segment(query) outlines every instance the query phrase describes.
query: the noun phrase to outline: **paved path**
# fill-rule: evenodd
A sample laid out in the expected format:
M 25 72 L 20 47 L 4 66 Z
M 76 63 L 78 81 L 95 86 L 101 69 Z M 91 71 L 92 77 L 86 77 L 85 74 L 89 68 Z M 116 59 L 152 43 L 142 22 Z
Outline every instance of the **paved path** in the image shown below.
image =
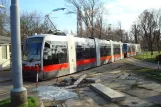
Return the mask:
M 12 76 L 11 73 L 13 72 L 9 71 L 1 71 L 0 74 L 0 83 L 3 82 L 12 80 Z
M 161 84 L 155 83 L 156 82 L 147 81 L 130 72 L 132 70 L 134 70 L 138 67 L 134 66 L 125 64 L 125 62 L 127 62 L 134 65 L 151 68 L 153 69 L 157 69 L 157 64 L 150 63 L 142 61 L 132 58 L 126 58 L 126 59 L 115 62 L 91 69 L 77 73 L 78 74 L 73 74 L 73 76 L 78 76 L 82 74 L 87 73 L 89 77 L 93 78 L 92 77 L 98 78 L 102 81 L 100 82 L 105 85 L 126 95 L 126 97 L 125 101 L 118 103 L 110 103 L 97 93 L 88 87 L 79 88 L 77 91 L 81 97 L 79 105 L 80 104 L 86 106 L 90 104 L 93 107 L 93 102 L 94 102 L 101 107 L 118 107 L 122 106 L 135 107 L 146 107 L 150 106 L 154 104 L 161 104 L 160 100 L 161 98 L 160 94 L 161 92 Z M 1 88 L 0 92 L 2 92 L 0 94 L 5 94 L 0 96 L 0 100 L 5 99 L 3 98 L 8 98 L 10 93 L 9 91 L 12 87 L 12 85 L 11 81 L 9 82 L 1 83 L 0 88 Z M 28 92 L 28 96 L 33 95 L 32 90 L 35 89 L 35 83 L 25 82 L 24 85 L 27 88 Z M 0 72 L 0 80 L 5 80 L 4 77 L 10 77 L 11 80 L 11 72 Z M 43 86 L 52 85 L 54 84 L 56 80 L 52 80 L 48 81 L 39 83 L 39 86 Z M 93 100 L 82 100 L 85 96 L 89 97 Z M 2 91 L 4 90 L 9 90 L 6 94 Z M 31 87 L 27 85 L 31 85 L 33 87 Z M 70 103 L 71 105 L 71 100 L 70 102 L 68 101 Z M 120 78 L 123 77 L 125 78 Z M 72 106 L 67 106 L 70 107 Z
M 148 62 L 140 60 L 133 58 L 127 58 L 123 61 L 125 61 L 133 65 L 134 65 L 142 67 L 154 69 L 158 69 L 158 65 L 158 64 Z M 161 66 L 159 66 L 160 70 L 161 68 Z

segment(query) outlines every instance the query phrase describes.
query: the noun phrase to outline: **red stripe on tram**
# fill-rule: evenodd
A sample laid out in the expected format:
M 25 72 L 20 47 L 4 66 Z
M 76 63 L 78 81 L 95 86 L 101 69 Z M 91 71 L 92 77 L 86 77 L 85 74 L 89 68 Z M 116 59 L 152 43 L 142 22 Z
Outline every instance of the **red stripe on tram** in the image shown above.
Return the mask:
M 102 57 L 100 58 L 101 62 L 103 60 L 109 60 L 113 57 L 111 56 L 104 56 L 106 57 Z
M 38 71 L 36 70 L 40 71 L 40 67 L 30 66 L 23 66 L 23 70 L 28 71 Z
M 118 58 L 122 56 L 120 54 L 116 54 L 115 53 L 114 58 Z
M 76 62 L 77 66 L 83 65 L 86 64 L 92 63 L 96 62 L 96 58 L 90 58 L 92 59 L 87 59 L 81 60 Z
M 59 70 L 64 69 L 69 67 L 69 64 L 67 63 L 63 63 L 61 64 L 57 64 L 45 66 L 43 68 L 45 73 L 46 72 L 50 72 Z

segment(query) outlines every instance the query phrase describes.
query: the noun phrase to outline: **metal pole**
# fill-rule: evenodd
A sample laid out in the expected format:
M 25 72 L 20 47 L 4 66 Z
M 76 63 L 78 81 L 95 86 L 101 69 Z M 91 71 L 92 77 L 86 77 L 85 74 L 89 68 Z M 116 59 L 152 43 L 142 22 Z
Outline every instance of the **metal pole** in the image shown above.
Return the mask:
M 18 0 L 11 0 L 10 12 L 11 28 L 11 43 L 12 49 L 11 47 L 12 57 L 12 75 L 13 89 L 11 91 L 11 102 L 13 106 L 18 106 L 24 104 L 28 103 L 27 102 L 27 92 L 26 88 L 23 87 L 22 72 L 21 50 L 21 46 L 20 31 L 20 18 L 19 11 Z
M 36 90 L 37 92 L 38 84 L 38 77 L 39 67 L 40 66 L 36 65 L 37 70 L 36 81 Z

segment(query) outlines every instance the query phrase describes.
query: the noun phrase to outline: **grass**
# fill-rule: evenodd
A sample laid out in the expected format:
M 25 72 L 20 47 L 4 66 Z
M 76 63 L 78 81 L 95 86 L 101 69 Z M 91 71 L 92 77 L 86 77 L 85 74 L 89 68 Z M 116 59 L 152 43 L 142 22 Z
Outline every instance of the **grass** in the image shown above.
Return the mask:
M 38 103 L 38 99 L 35 97 L 28 97 L 28 105 L 23 105 L 20 107 L 37 107 Z M 0 101 L 0 107 L 14 107 L 13 105 L 11 106 L 11 101 L 9 97 L 8 99 Z
M 149 52 L 144 52 L 135 56 L 136 59 L 142 60 L 155 63 L 158 62 L 156 60 L 156 56 L 160 54 L 156 51 L 153 52 L 153 55 L 151 55 L 151 52 L 147 51 Z
M 148 68 L 139 68 L 135 70 L 137 71 L 136 72 L 143 75 L 148 79 L 155 80 L 153 81 L 161 82 L 161 70 L 155 70 Z

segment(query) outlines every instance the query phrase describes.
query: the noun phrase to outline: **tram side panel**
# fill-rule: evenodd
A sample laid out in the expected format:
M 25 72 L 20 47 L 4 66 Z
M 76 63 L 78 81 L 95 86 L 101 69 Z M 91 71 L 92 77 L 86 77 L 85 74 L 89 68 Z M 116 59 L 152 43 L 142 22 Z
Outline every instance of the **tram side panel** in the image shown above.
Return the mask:
M 100 59 L 101 65 L 106 64 L 110 62 L 112 62 L 111 49 L 111 45 L 109 41 L 104 40 L 100 40 Z
M 75 38 L 78 40 L 75 41 L 76 45 L 76 59 L 77 71 L 81 71 L 84 70 L 97 66 L 96 57 L 96 51 L 94 39 L 79 38 Z
M 66 75 L 70 73 L 69 70 L 68 55 L 67 57 L 68 53 L 67 55 L 68 52 L 67 47 L 67 41 L 48 41 L 46 42 L 51 43 L 50 46 L 50 47 L 52 50 L 51 56 L 46 59 L 43 58 L 43 67 L 44 77 L 42 77 L 46 79 L 50 78 L 57 77 L 64 75 Z
M 127 57 L 130 57 L 131 55 L 131 45 L 129 44 L 127 44 Z
M 131 56 L 135 56 L 136 55 L 136 51 L 135 44 L 131 44 L 131 48 L 132 52 L 131 50 Z
M 120 43 L 116 42 L 114 42 L 113 45 L 113 49 L 114 61 L 120 60 L 121 58 Z

